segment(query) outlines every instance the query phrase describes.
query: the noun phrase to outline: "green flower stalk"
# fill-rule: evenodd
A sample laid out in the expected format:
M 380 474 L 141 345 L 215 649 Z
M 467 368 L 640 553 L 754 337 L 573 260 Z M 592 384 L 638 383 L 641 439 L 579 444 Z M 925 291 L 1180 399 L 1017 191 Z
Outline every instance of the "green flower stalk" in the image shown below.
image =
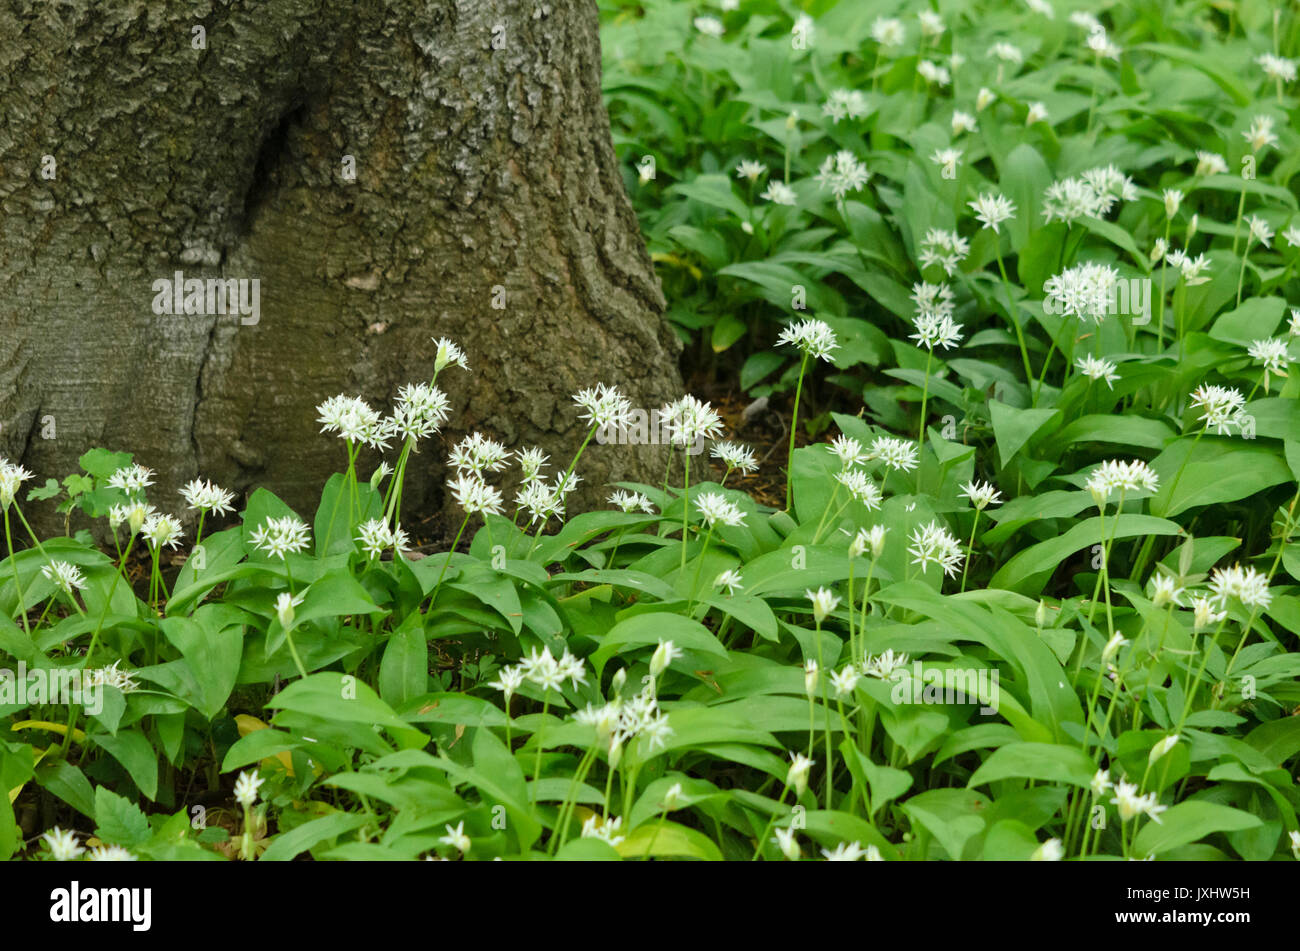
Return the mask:
M 787 466 L 786 511 L 792 511 L 792 467 L 798 424 L 798 415 L 803 383 L 809 359 L 813 358 L 832 362 L 831 352 L 839 346 L 834 332 L 827 323 L 815 319 L 807 319 L 788 326 L 778 337 L 777 345 L 792 345 L 802 352 L 792 415 Z
M 1254 117 L 1248 129 L 1241 134 L 1252 148 L 1251 165 L 1253 169 L 1260 151 L 1270 145 L 1275 145 L 1279 139 L 1273 132 L 1274 120 L 1268 115 L 1259 115 Z M 1240 237 L 1240 226 L 1242 221 L 1247 190 L 1245 182 L 1255 177 L 1252 171 L 1249 175 L 1243 170 L 1241 194 L 1234 226 L 1232 253 L 1237 254 Z M 1226 172 L 1226 164 L 1220 170 Z

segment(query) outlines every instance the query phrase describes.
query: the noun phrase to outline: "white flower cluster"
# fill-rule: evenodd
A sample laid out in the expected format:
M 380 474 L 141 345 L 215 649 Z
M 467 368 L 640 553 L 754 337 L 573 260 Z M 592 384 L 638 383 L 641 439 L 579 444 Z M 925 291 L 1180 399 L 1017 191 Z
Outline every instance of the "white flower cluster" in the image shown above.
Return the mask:
M 181 493 L 189 508 L 203 512 L 210 511 L 218 515 L 228 514 L 234 510 L 231 504 L 234 498 L 233 493 L 219 487 L 209 481 L 194 479 L 182 488 Z
M 668 716 L 660 710 L 652 681 L 639 693 L 628 699 L 617 696 L 598 708 L 589 703 L 586 708 L 575 713 L 574 717 L 578 722 L 595 728 L 597 744 L 606 745 L 611 768 L 616 767 L 627 744 L 637 737 L 644 738 L 648 752 L 664 748 L 673 731 L 668 722 Z
M 53 583 L 66 594 L 70 595 L 73 591 L 84 589 L 86 585 L 86 580 L 79 568 L 65 561 L 60 560 L 41 566 L 41 574 Z
M 499 472 L 508 465 L 509 452 L 503 444 L 484 436 L 480 432 L 475 432 L 460 441 L 452 450 L 448 458 L 448 465 L 462 474 L 470 474 L 481 477 L 485 472 Z
M 892 437 L 878 437 L 873 440 L 871 454 L 869 458 L 878 459 L 888 468 L 895 471 L 905 471 L 909 472 L 918 465 L 918 450 L 913 442 Z
M 115 661 L 110 666 L 85 671 L 83 675 L 83 682 L 86 688 L 106 685 L 114 687 L 124 694 L 137 690 L 138 686 L 131 673 L 119 668 L 120 661 Z
M 711 456 L 724 464 L 729 474 L 732 470 L 737 470 L 746 475 L 758 470 L 758 461 L 752 449 L 744 445 L 728 441 L 724 441 L 716 444 L 712 450 Z
M 130 494 L 143 491 L 143 489 L 153 484 L 152 477 L 153 471 L 138 464 L 135 464 L 119 469 L 112 474 L 107 483 L 109 487 L 119 489 Z
M 377 558 L 386 550 L 391 548 L 398 552 L 408 549 L 410 545 L 408 537 L 400 525 L 390 528 L 386 519 L 376 518 L 367 521 L 358 526 L 357 541 L 361 542 L 362 550 L 371 558 Z
M 1202 410 L 1200 418 L 1207 430 L 1212 430 L 1218 435 L 1231 435 L 1233 427 L 1243 428 L 1246 418 L 1244 410 L 1245 398 L 1238 389 L 1210 384 L 1203 384 L 1189 394 L 1192 407 Z
M 32 473 L 16 463 L 11 463 L 6 459 L 0 456 L 0 511 L 7 510 L 14 501 L 22 483 L 32 478 Z
M 870 550 L 873 558 L 878 558 L 883 554 L 886 535 L 889 529 L 879 525 L 869 528 L 861 528 L 854 536 L 849 547 L 850 558 L 860 557 Z
M 1257 152 L 1266 147 L 1277 143 L 1278 138 L 1273 131 L 1274 121 L 1272 117 L 1267 115 L 1258 115 L 1253 118 L 1248 129 L 1242 132 L 1242 136 L 1251 146 L 1253 152 Z
M 1043 288 L 1047 303 L 1051 305 L 1050 312 L 1066 316 L 1089 317 L 1099 324 L 1115 309 L 1116 291 L 1119 279 L 1119 271 L 1107 265 L 1088 262 L 1071 267 L 1048 279 Z
M 784 329 L 778 338 L 777 345 L 792 345 L 813 358 L 831 361 L 830 352 L 838 347 L 836 335 L 829 325 L 822 321 L 814 319 L 805 319 Z
M 974 508 L 981 511 L 990 505 L 1000 504 L 1001 500 L 1000 492 L 991 484 L 986 482 L 982 483 L 976 480 L 972 480 L 961 487 L 962 494 L 966 496 Z
M 1138 786 L 1122 779 L 1112 787 L 1116 795 L 1109 802 L 1116 806 L 1121 822 L 1128 822 L 1140 815 L 1146 814 L 1153 822 L 1160 823 L 1159 815 L 1169 807 L 1159 805 L 1157 794 L 1153 792 L 1140 796 Z M 1096 776 L 1093 783 L 1097 782 Z
M 257 528 L 250 533 L 249 540 L 255 548 L 265 551 L 273 557 L 284 559 L 288 553 L 298 553 L 305 550 L 310 541 L 310 532 L 308 526 L 294 515 L 279 517 L 269 517 Z
M 1079 358 L 1076 362 L 1076 366 L 1080 373 L 1092 380 L 1104 380 L 1109 388 L 1113 389 L 1113 382 L 1119 379 L 1114 362 L 1088 354 Z
M 920 566 L 923 572 L 930 563 L 939 565 L 945 575 L 950 577 L 954 575 L 964 559 L 960 543 L 947 529 L 936 521 L 932 521 L 926 525 L 913 530 L 911 537 L 912 546 L 907 550 L 912 557 L 912 564 Z
M 497 679 L 488 685 L 505 693 L 507 706 L 511 698 L 525 680 L 539 686 L 543 691 L 560 690 L 565 680 L 569 680 L 573 689 L 587 681 L 584 661 L 566 649 L 560 658 L 552 656 L 550 649 L 546 647 L 540 652 L 535 648 L 515 666 L 502 668 Z
M 1091 31 L 1086 42 L 1088 47 L 1098 59 L 1106 58 L 1114 60 L 1119 60 L 1122 50 L 1110 40 L 1104 27 L 1099 25 Z
M 701 517 L 711 531 L 720 523 L 727 526 L 742 526 L 745 522 L 745 517 L 736 504 L 730 501 L 720 492 L 702 492 L 695 501 L 697 509 Z
M 1272 338 L 1253 341 L 1248 348 L 1248 354 L 1264 367 L 1266 383 L 1269 374 L 1275 374 L 1281 376 L 1287 376 L 1287 367 L 1292 360 L 1288 352 L 1289 342 L 1286 338 Z
M 381 415 L 360 398 L 341 394 L 329 398 L 317 406 L 318 420 L 322 425 L 320 432 L 336 433 L 350 444 L 366 445 L 376 449 L 386 449 L 391 432 Z
M 844 119 L 857 119 L 866 116 L 870 110 L 865 95 L 858 90 L 836 89 L 829 94 L 827 101 L 823 105 L 823 114 L 831 118 L 833 125 Z
M 927 82 L 942 87 L 949 85 L 951 81 L 951 74 L 946 67 L 928 60 L 920 60 L 917 65 L 917 73 Z
M 909 662 L 909 655 L 905 653 L 896 654 L 892 649 L 888 649 L 874 657 L 869 654 L 861 661 L 861 668 L 864 675 L 882 680 L 889 680 L 895 671 L 905 667 Z
M 402 386 L 394 406 L 392 416 L 386 422 L 387 429 L 393 434 L 413 443 L 434 433 L 446 422 L 450 412 L 450 401 L 439 388 L 429 383 L 421 382 Z
M 943 268 L 946 275 L 951 276 L 955 273 L 960 263 L 968 254 L 970 249 L 969 240 L 960 237 L 957 232 L 937 229 L 929 229 L 922 241 L 919 252 L 919 257 L 922 267 L 937 265 Z
M 1297 60 L 1284 58 L 1270 53 L 1264 53 L 1257 57 L 1255 61 L 1263 70 L 1268 78 L 1285 83 L 1294 82 L 1297 76 Z
M 596 387 L 582 390 L 573 397 L 574 402 L 585 411 L 579 414 L 579 418 L 589 421 L 592 427 L 622 429 L 630 422 L 632 409 L 630 401 L 615 387 L 598 384 Z
M 842 434 L 830 443 L 831 452 L 838 460 L 841 467 L 834 477 L 856 499 L 861 502 L 870 510 L 878 510 L 884 498 L 881 491 L 858 466 L 863 465 L 874 457 L 864 452 L 860 443 L 855 439 Z
M 708 404 L 689 394 L 676 401 L 665 405 L 659 410 L 661 423 L 666 429 L 672 445 L 683 449 L 695 445 L 700 439 L 715 439 L 722 434 L 722 424 L 718 413 Z
M 1207 282 L 1211 279 L 1204 274 L 1211 264 L 1211 259 L 1202 254 L 1193 258 L 1183 250 L 1173 249 L 1166 254 L 1165 260 L 1171 265 L 1179 268 L 1181 277 L 1187 286 L 1196 286 Z
M 861 469 L 848 469 L 839 471 L 835 476 L 836 481 L 848 490 L 852 497 L 863 503 L 869 511 L 879 510 L 884 497 L 881 491 Z
M 156 507 L 142 500 L 134 500 L 126 504 L 115 504 L 111 506 L 107 517 L 110 527 L 115 529 L 120 525 L 126 522 L 132 534 L 139 532 L 146 520 L 156 512 Z
M 487 483 L 479 473 L 471 471 L 461 471 L 447 482 L 455 501 L 467 514 L 500 515 L 503 510 L 501 491 Z
M 1225 607 L 1230 598 L 1238 601 L 1250 608 L 1266 609 L 1271 605 L 1272 595 L 1269 588 L 1268 577 L 1252 567 L 1243 568 L 1239 563 L 1230 568 L 1213 570 L 1209 586 L 1219 607 Z
M 640 493 L 621 490 L 615 490 L 608 498 L 608 502 L 616 506 L 626 513 L 638 510 L 647 514 L 654 514 L 654 506 L 646 496 Z
M 548 484 L 541 479 L 541 471 L 548 457 L 538 448 L 515 452 L 521 468 L 521 484 L 514 498 L 520 512 L 528 513 L 530 526 L 540 520 L 544 522 L 552 517 L 564 518 L 566 497 L 582 479 L 574 473 L 557 475 L 554 485 Z M 648 507 L 649 501 L 634 493 L 628 497 L 643 501 Z M 609 500 L 617 504 L 621 493 L 615 493 Z M 624 506 L 624 511 L 631 510 Z
M 1090 492 L 1098 505 L 1102 505 L 1117 490 L 1122 492 L 1139 491 L 1155 492 L 1159 483 L 1158 476 L 1144 461 L 1138 460 L 1129 461 L 1109 460 L 1104 462 L 1091 473 L 1085 484 L 1085 488 Z
M 172 516 L 160 514 L 150 514 L 142 524 L 140 532 L 154 552 L 160 551 L 164 547 L 178 548 L 183 531 L 179 520 Z
M 258 797 L 258 790 L 265 780 L 259 774 L 256 769 L 251 772 L 241 771 L 236 781 L 233 792 L 235 800 L 244 808 L 251 808 L 255 803 Z
M 1228 173 L 1228 166 L 1222 155 L 1204 150 L 1196 150 L 1197 163 L 1194 174 L 1199 177 L 1203 177 L 1211 175 Z
M 977 218 L 985 228 L 991 228 L 995 233 L 999 233 L 999 225 L 1003 222 L 1013 218 L 1017 210 L 1015 204 L 1001 194 L 991 193 L 985 193 L 980 195 L 973 201 L 968 202 L 968 206 L 974 210 Z
M 952 316 L 954 308 L 953 295 L 946 283 L 934 285 L 921 281 L 913 286 L 912 300 L 917 305 L 917 314 L 913 319 L 917 332 L 909 336 L 921 346 L 932 351 L 937 346 L 947 349 L 954 348 L 961 339 L 961 325 L 954 322 Z
M 904 43 L 906 34 L 903 23 L 899 19 L 878 17 L 873 23 L 871 29 L 871 38 L 882 47 L 898 47 Z
M 841 200 L 850 192 L 860 190 L 870 178 L 870 173 L 862 162 L 857 159 L 851 151 L 841 150 L 832 156 L 828 157 L 819 168 L 817 179 L 824 187 L 830 190 L 837 200 Z
M 1101 218 L 1111 211 L 1118 200 L 1131 201 L 1138 197 L 1136 184 L 1112 165 L 1086 170 L 1079 176 L 1056 181 L 1045 191 L 1043 213 L 1046 221 L 1060 220 L 1069 224 L 1081 216 Z

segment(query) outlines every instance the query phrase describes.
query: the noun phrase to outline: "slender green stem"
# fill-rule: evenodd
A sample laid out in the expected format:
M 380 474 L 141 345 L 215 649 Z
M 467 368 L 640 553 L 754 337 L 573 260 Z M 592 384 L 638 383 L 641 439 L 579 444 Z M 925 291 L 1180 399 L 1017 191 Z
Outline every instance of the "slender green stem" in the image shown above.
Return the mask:
M 690 482 L 690 454 L 685 449 L 683 453 L 684 466 L 682 529 L 681 570 L 685 571 L 687 550 L 689 535 L 688 528 L 690 496 L 689 490 Z
M 970 536 L 968 543 L 968 552 L 963 567 L 960 591 L 963 593 L 965 589 L 969 564 L 973 556 L 973 544 L 976 533 L 979 518 L 981 510 L 976 508 Z
M 542 712 L 537 733 L 534 738 L 537 744 L 537 749 L 534 764 L 533 789 L 538 790 L 537 784 L 540 774 L 543 745 L 542 743 L 546 717 L 548 715 L 550 687 L 544 691 Z M 535 815 L 536 809 L 536 796 L 533 796 L 529 815 Z
M 457 549 L 463 533 L 471 517 L 467 511 L 450 548 L 439 575 L 434 588 L 430 595 L 430 604 L 431 610 L 434 603 L 441 584 L 451 560 Z
M 30 638 L 30 629 L 28 624 L 27 613 L 24 604 L 25 597 L 19 575 L 12 538 L 8 507 L 4 508 L 4 523 L 6 540 L 17 593 L 17 607 L 25 634 Z
M 299 672 L 301 678 L 305 679 L 308 675 L 307 671 L 298 652 L 291 627 L 285 630 L 286 641 L 289 647 L 292 658 Z M 294 597 L 294 582 L 291 569 L 287 557 L 281 557 L 285 568 L 290 597 Z
M 1244 211 L 1244 205 L 1246 197 L 1246 189 L 1244 181 L 1243 182 L 1239 203 L 1234 226 L 1234 237 L 1232 249 L 1232 253 L 1236 255 L 1240 238 L 1240 227 Z
M 653 847 L 657 840 L 659 833 L 666 818 L 668 811 L 666 807 L 660 813 L 659 820 L 652 833 L 645 851 L 642 856 L 643 860 L 648 860 L 653 852 Z
M 1206 426 L 1199 430 L 1194 438 L 1192 446 L 1188 450 L 1177 472 L 1170 489 L 1169 498 L 1171 502 L 1175 499 L 1175 493 L 1185 469 L 1195 449 L 1197 443 L 1208 428 L 1208 422 Z
M 831 507 L 836 500 L 842 484 L 837 479 L 833 487 L 832 495 L 827 503 L 816 527 L 813 538 L 813 544 L 816 544 L 819 537 L 824 526 Z
M 805 351 L 802 356 L 796 388 L 790 432 L 788 459 L 786 474 L 786 512 L 792 512 L 792 487 L 793 481 L 792 470 L 798 422 L 798 415 L 803 382 L 808 360 L 808 355 Z
M 1007 298 L 1008 315 L 1015 330 L 1026 376 L 1026 384 L 1030 391 L 1031 401 L 1031 406 L 1036 406 L 1036 397 L 1033 386 L 1034 377 L 1029 361 L 1025 339 L 1018 314 L 1018 308 L 1012 296 L 1011 286 L 1003 260 L 1000 241 L 996 246 L 997 259 L 1005 293 Z
M 123 572 L 136 538 L 135 534 L 133 533 L 123 554 L 119 560 L 118 571 L 115 576 L 99 618 L 85 656 L 84 668 L 90 668 L 93 655 L 103 624 L 107 617 L 119 581 L 123 579 Z
M 688 604 L 686 614 L 687 618 L 691 616 L 700 583 L 702 571 L 713 529 L 710 525 L 705 534 L 702 551 L 698 557 L 697 567 L 688 598 Z
M 860 639 L 865 640 L 866 619 L 869 608 L 869 595 L 877 560 L 873 553 L 868 573 L 864 586 L 858 628 Z M 860 661 L 862 657 L 854 656 L 852 660 L 856 663 Z M 849 610 L 853 610 L 852 603 Z
M 924 442 L 928 396 L 928 386 L 933 356 L 933 348 L 928 348 L 927 355 L 925 378 L 923 384 L 923 393 L 920 411 L 920 418 L 918 428 L 918 460 L 924 451 Z M 920 493 L 920 468 L 918 468 L 917 485 L 917 492 Z
M 1245 248 L 1242 256 L 1236 294 L 1236 306 L 1240 308 L 1243 287 L 1244 283 L 1244 274 L 1252 241 L 1248 234 Z
M 777 803 L 777 807 L 773 810 L 768 822 L 763 832 L 760 836 L 757 842 L 755 851 L 750 861 L 754 861 L 759 858 L 762 849 L 767 840 L 768 833 L 770 833 L 776 821 L 777 813 L 784 802 L 786 796 L 789 791 L 789 787 L 785 786 L 782 791 Z
M 568 836 L 568 828 L 572 813 L 576 806 L 576 797 L 578 789 L 592 766 L 596 757 L 596 748 L 594 744 L 585 751 L 571 780 L 570 786 L 557 817 L 557 823 L 549 845 L 549 852 L 553 855 L 558 847 L 562 847 Z
M 1165 295 L 1166 291 L 1166 279 L 1168 266 L 1164 256 L 1162 256 L 1161 265 L 1161 272 L 1160 295 L 1158 306 L 1157 326 L 1158 342 L 1158 351 L 1163 351 Z M 1167 215 L 1164 238 L 1165 244 L 1165 254 L 1168 254 L 1172 219 Z

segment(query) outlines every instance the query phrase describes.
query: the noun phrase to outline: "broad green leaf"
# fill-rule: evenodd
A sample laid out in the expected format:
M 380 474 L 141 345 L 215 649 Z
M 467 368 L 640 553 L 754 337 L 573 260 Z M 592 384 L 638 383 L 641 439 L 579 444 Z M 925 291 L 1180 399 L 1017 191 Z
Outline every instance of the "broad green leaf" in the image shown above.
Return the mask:
M 147 739 L 138 732 L 123 731 L 116 735 L 97 734 L 92 738 L 94 743 L 106 751 L 125 768 L 141 792 L 150 800 L 156 799 L 158 791 L 158 768 L 157 755 Z M 97 810 L 96 819 L 102 819 Z
M 347 834 L 365 824 L 367 817 L 363 814 L 352 814 L 344 812 L 334 812 L 325 816 L 314 819 L 276 836 L 259 861 L 288 861 L 305 851 L 312 849 L 325 842 Z
M 1032 230 L 1037 226 L 1042 217 L 1041 206 L 1042 196 L 1053 180 L 1052 174 L 1042 156 L 1032 145 L 1022 142 L 1011 151 L 999 165 L 1000 190 L 1017 206 L 1016 215 L 1006 226 L 1010 235 L 1011 245 L 1014 250 L 1020 251 L 1028 244 Z
M 1030 596 L 1036 595 L 1041 590 L 1055 570 L 1069 557 L 1090 546 L 1102 543 L 1103 520 L 1097 516 L 1077 524 L 1063 534 L 1020 550 L 997 571 L 989 583 L 991 587 L 1002 587 Z M 1163 518 L 1128 513 L 1117 516 L 1112 515 L 1104 520 L 1105 537 L 1119 539 L 1147 535 L 1180 535 L 1183 530 L 1178 524 Z
M 1173 849 L 1199 840 L 1212 833 L 1247 829 L 1261 824 L 1261 819 L 1246 812 L 1221 804 L 1199 800 L 1177 803 L 1159 816 L 1159 822 L 1151 821 L 1138 832 L 1132 843 L 1131 852 L 1135 857 L 1157 856 Z
M 380 697 L 396 709 L 411 699 L 426 694 L 428 686 L 429 653 L 421 614 L 413 613 L 390 635 L 380 667 L 378 682 Z
M 704 625 L 678 614 L 654 612 L 636 615 L 618 623 L 604 636 L 600 646 L 590 659 L 599 676 L 609 658 L 625 651 L 649 645 L 656 645 L 663 641 L 672 641 L 677 648 L 710 654 L 725 661 L 728 654 L 719 641 Z
M 326 671 L 312 674 L 306 678 L 295 681 L 265 703 L 267 707 L 308 714 L 324 719 L 379 726 L 406 732 L 410 728 L 373 689 L 353 676 Z
M 1053 782 L 1063 782 L 1086 788 L 1097 769 L 1093 760 L 1077 748 L 1045 743 L 1016 743 L 998 748 L 985 760 L 967 782 L 968 787 L 992 783 L 1009 778 L 1020 778 Z
M 103 786 L 95 789 L 94 809 L 96 825 L 96 836 L 105 842 L 121 846 L 129 849 L 147 842 L 152 834 L 148 818 L 138 806 Z
M 927 829 L 952 860 L 961 861 L 967 842 L 985 828 L 985 815 L 991 803 L 986 797 L 974 791 L 953 789 L 933 789 L 911 797 L 900 808 L 916 823 Z
M 1004 468 L 1030 440 L 1058 415 L 1058 411 L 1049 408 L 1033 409 L 1019 409 L 991 399 L 989 405 L 992 423 L 999 456 L 999 465 Z
M 1205 436 L 1198 440 L 1194 437 L 1184 437 L 1171 445 L 1150 463 L 1160 478 L 1159 488 L 1149 503 L 1152 514 L 1171 518 L 1193 507 L 1218 504 L 1242 499 L 1281 483 L 1292 481 L 1293 476 L 1281 453 L 1268 445 L 1224 437 Z
M 614 848 L 623 858 L 660 857 L 692 858 L 707 861 L 722 861 L 722 856 L 715 843 L 707 836 L 696 830 L 668 820 L 657 820 L 640 826 Z

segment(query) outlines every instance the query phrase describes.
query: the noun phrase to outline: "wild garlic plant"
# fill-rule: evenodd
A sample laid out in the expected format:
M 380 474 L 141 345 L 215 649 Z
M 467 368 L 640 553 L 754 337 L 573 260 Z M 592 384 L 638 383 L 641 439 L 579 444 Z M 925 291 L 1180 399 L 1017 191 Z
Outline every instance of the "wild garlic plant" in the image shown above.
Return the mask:
M 630 401 L 611 379 L 580 390 L 569 409 L 586 430 L 572 445 L 515 446 L 456 425 L 452 386 L 471 361 L 456 342 L 430 341 L 427 374 L 380 405 L 346 393 L 322 401 L 316 416 L 344 444 L 314 511 L 295 510 L 266 489 L 192 479 L 170 500 L 132 455 L 92 448 L 62 481 L 0 461 L 5 553 L 0 575 L 0 763 L 0 853 L 50 861 L 201 858 L 284 859 L 880 860 L 1299 859 L 1296 708 L 1300 701 L 1295 360 L 1300 314 L 1293 284 L 1300 234 L 1292 178 L 1295 30 L 1213 16 L 1198 27 L 1195 45 L 1120 11 L 1065 11 L 1049 0 L 979 10 L 904 8 L 850 30 L 834 11 L 780 14 L 731 3 L 683 19 L 672 0 L 604 5 L 605 91 L 626 174 L 684 350 L 682 370 L 716 401 L 666 393 L 667 472 L 584 492 L 607 503 L 585 512 L 577 502 L 588 447 L 603 425 L 635 432 Z M 413 464 L 443 467 L 455 525 L 441 543 L 421 537 L 406 486 Z M 748 401 L 745 447 L 725 433 L 719 408 Z M 188 808 L 199 794 L 230 820 L 195 830 Z M 651 153 L 673 174 L 667 187 L 634 161 Z M 74 696 L 53 695 L 49 672 L 78 675 Z M 1161 123 L 1143 106 L 1158 75 Z

